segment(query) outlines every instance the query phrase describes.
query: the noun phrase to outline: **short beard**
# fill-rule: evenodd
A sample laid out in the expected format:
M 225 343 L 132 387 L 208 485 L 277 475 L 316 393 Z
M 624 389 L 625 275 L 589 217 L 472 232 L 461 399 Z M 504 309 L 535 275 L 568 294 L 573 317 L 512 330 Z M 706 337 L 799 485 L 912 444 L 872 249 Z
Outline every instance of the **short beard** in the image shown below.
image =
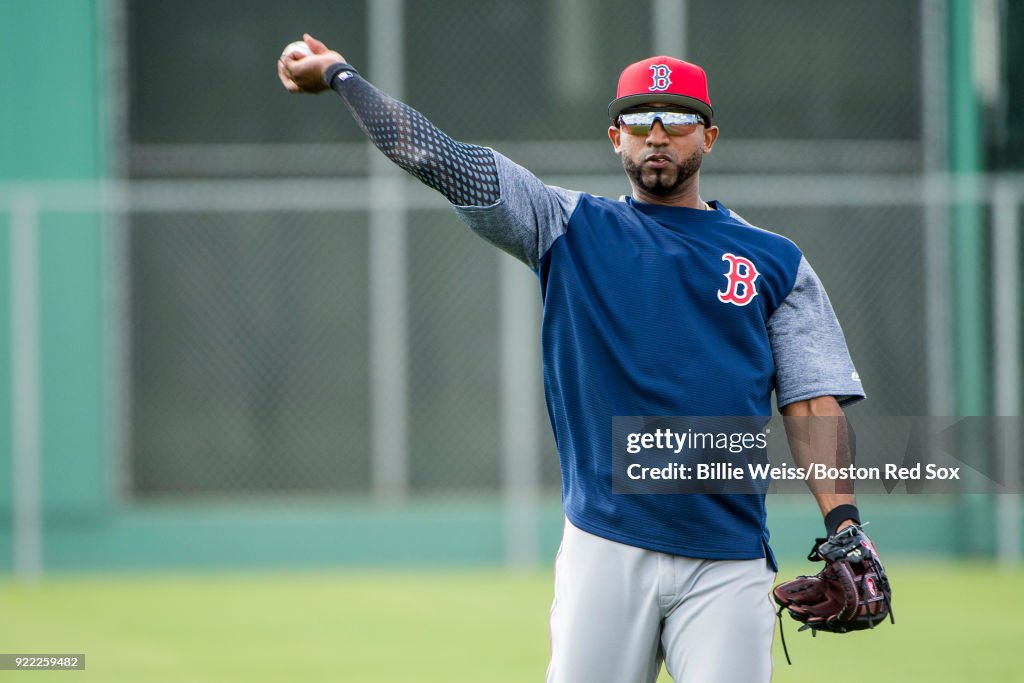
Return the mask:
M 655 170 L 653 179 L 646 181 L 643 177 L 642 166 L 637 164 L 624 153 L 620 154 L 625 172 L 634 182 L 635 186 L 642 189 L 652 196 L 663 197 L 671 195 L 698 172 L 701 167 L 703 152 L 699 147 L 692 155 L 681 163 L 675 165 L 676 175 L 672 182 L 666 181 L 666 169 Z

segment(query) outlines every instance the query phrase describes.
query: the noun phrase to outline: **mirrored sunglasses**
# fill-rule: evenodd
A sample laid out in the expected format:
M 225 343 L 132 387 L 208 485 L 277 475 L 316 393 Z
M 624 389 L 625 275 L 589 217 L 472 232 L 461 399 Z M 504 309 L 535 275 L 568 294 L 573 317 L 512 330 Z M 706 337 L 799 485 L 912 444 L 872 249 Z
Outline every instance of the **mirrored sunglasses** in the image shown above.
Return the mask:
M 690 134 L 698 124 L 704 124 L 704 119 L 700 114 L 689 112 L 659 111 L 645 111 L 641 112 L 622 113 L 618 118 L 618 122 L 621 127 L 625 128 L 628 133 L 635 135 L 648 135 L 656 120 L 660 120 L 667 134 L 677 136 Z

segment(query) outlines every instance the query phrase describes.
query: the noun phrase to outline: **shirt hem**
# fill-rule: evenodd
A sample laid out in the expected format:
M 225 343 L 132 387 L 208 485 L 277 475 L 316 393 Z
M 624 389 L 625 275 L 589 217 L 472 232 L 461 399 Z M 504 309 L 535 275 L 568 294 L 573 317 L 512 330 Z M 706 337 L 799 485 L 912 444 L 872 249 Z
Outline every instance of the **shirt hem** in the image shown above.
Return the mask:
M 499 197 L 495 202 L 485 205 L 463 205 L 450 202 L 451 207 L 456 211 L 469 212 L 477 212 L 491 210 L 499 208 L 506 203 L 504 197 Z
M 802 392 L 798 392 L 790 396 L 778 398 L 778 406 L 780 409 L 790 404 L 797 402 L 825 396 L 835 396 L 840 405 L 851 405 L 866 399 L 866 395 L 861 388 L 855 390 L 851 387 L 845 387 L 843 388 L 819 388 L 809 389 Z
M 719 550 L 659 543 L 642 539 L 630 538 L 597 525 L 581 521 L 566 509 L 565 513 L 571 524 L 583 531 L 621 544 L 667 554 L 685 557 L 716 560 L 743 560 L 767 558 L 764 547 L 764 541 L 762 537 L 756 538 L 757 551 L 751 551 Z

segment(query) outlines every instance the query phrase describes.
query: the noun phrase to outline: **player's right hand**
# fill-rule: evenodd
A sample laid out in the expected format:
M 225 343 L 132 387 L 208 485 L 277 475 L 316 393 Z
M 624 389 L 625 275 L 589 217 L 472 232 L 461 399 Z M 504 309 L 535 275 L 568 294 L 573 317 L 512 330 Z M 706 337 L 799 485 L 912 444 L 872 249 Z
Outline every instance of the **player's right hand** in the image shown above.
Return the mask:
M 302 38 L 313 55 L 305 56 L 297 53 L 283 54 L 278 58 L 278 76 L 285 89 L 292 93 L 317 93 L 327 89 L 327 85 L 323 82 L 323 74 L 327 67 L 339 62 L 345 62 L 344 57 L 339 53 L 330 49 L 323 43 L 307 33 Z

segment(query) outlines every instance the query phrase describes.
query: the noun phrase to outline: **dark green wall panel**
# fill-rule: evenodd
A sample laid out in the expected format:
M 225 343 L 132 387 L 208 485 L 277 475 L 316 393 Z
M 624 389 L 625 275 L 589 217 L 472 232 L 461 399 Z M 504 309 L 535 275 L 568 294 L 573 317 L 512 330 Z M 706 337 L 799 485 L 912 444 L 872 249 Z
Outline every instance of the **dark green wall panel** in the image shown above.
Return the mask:
M 102 174 L 104 148 L 100 133 L 100 58 L 98 51 L 101 0 L 62 0 L 43 2 L 0 2 L 0 38 L 6 54 L 17 58 L 18 67 L 9 69 L 8 75 L 14 74 L 15 87 L 9 88 L 5 77 L 5 95 L 0 100 L 0 128 L 3 132 L 4 153 L 0 155 L 0 179 L 94 178 Z

